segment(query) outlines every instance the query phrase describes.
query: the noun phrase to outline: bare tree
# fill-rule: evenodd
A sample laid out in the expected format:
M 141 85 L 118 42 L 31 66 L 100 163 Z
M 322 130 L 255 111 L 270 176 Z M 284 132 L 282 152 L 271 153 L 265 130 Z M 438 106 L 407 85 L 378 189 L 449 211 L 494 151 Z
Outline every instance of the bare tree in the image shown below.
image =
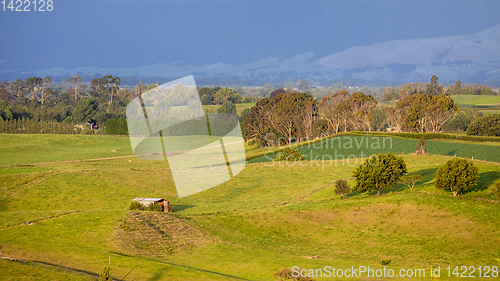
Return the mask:
M 333 94 L 329 96 L 324 97 L 319 105 L 319 110 L 321 117 L 325 122 L 327 126 L 327 131 L 329 135 L 335 134 L 335 133 L 339 132 L 342 122 L 342 111 L 339 107 L 340 104 L 349 98 L 348 90 L 343 90 Z M 347 119 L 344 120 L 347 121 Z
M 41 94 L 41 105 L 43 106 L 44 103 L 46 99 L 46 94 L 45 96 L 46 90 L 47 85 L 51 83 L 51 78 L 49 77 L 45 77 L 43 80 Z
M 82 78 L 81 78 L 76 74 L 66 80 L 70 83 L 74 85 L 73 87 L 74 89 L 74 100 L 75 104 L 77 103 L 78 89 L 79 85 L 82 81 Z

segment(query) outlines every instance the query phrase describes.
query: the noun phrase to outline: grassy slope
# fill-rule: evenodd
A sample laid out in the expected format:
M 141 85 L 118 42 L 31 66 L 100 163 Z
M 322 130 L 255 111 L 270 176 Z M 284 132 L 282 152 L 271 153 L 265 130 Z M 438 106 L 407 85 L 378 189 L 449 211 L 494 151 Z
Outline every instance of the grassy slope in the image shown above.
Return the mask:
M 492 95 L 454 95 L 452 96 L 451 96 L 454 101 L 460 105 L 460 104 L 473 105 L 489 105 L 496 104 L 500 103 L 500 96 Z
M 394 192 L 384 191 L 385 195 L 378 197 L 350 194 L 348 200 L 339 200 L 333 193 L 332 180 L 350 177 L 352 168 L 347 162 L 329 163 L 307 162 L 305 167 L 265 163 L 249 164 L 236 178 L 217 187 L 186 198 L 177 198 L 166 163 L 159 161 L 143 161 L 135 158 L 103 161 L 54 164 L 23 168 L 13 167 L 0 176 L 0 251 L 3 255 L 48 262 L 98 273 L 111 255 L 113 276 L 121 278 L 133 269 L 125 280 L 200 280 L 224 280 L 232 278 L 217 273 L 257 280 L 269 280 L 273 271 L 295 265 L 310 268 L 332 265 L 343 267 L 366 265 L 378 267 L 382 258 L 391 260 L 390 268 L 428 268 L 432 265 L 498 265 L 500 246 L 500 205 L 488 202 L 475 200 L 471 197 L 492 198 L 488 189 L 494 181 L 500 177 L 500 166 L 477 161 L 481 174 L 477 188 L 462 199 L 453 198 L 447 193 L 433 187 L 433 173 L 449 158 L 440 156 L 404 156 L 411 173 L 424 175 L 424 181 L 416 186 L 416 192 Z M 214 239 L 190 249 L 180 249 L 159 259 L 132 255 L 125 249 L 117 249 L 116 242 L 123 238 L 121 220 L 132 215 L 126 211 L 129 200 L 138 196 L 167 197 L 173 201 L 176 216 Z M 59 275 L 68 273 L 33 265 L 4 262 L 6 276 L 14 276 L 27 267 L 44 279 L 63 280 Z M 393 191 L 401 191 L 403 187 L 398 185 Z M 86 277 L 73 274 L 74 279 Z M 318 259 L 306 258 L 318 255 Z
M 240 115 L 243 110 L 247 108 L 250 108 L 256 104 L 254 103 L 238 103 L 240 104 L 235 104 L 236 106 L 237 115 Z M 221 105 L 204 105 L 203 108 L 213 110 L 211 111 L 216 112 L 219 107 L 221 107 Z
M 355 165 L 355 157 L 366 157 L 373 154 L 391 152 L 394 154 L 409 154 L 415 152 L 419 140 L 406 139 L 395 137 L 355 136 L 341 136 L 327 139 L 297 148 L 308 160 L 346 159 Z M 496 162 L 500 162 L 500 146 L 496 143 L 490 143 L 486 144 L 458 141 L 451 141 L 439 140 L 432 141 L 426 141 L 428 153 L 449 156 L 454 156 Z M 272 161 L 277 156 L 270 149 L 268 155 L 256 158 L 250 160 L 251 163 L 255 163 Z
M 60 161 L 69 160 L 88 159 L 131 155 L 130 140 L 126 137 L 99 136 L 85 135 L 51 135 L 47 134 L 41 135 L 11 134 L 0 134 L 0 165 L 15 164 L 23 164 L 36 163 L 50 161 Z

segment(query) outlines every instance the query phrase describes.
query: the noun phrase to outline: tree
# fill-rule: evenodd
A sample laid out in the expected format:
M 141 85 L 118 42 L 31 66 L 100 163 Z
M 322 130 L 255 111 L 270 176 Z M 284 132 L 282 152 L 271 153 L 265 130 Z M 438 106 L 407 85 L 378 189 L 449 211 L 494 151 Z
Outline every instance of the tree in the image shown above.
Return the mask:
M 333 94 L 322 98 L 321 102 L 319 105 L 319 112 L 321 117 L 325 122 L 328 135 L 331 135 L 339 132 L 342 124 L 343 117 L 343 113 L 339 106 L 342 102 L 346 101 L 349 97 L 348 90 L 342 90 Z M 346 118 L 344 123 L 348 123 Z
M 73 116 L 75 117 L 78 122 L 93 123 L 98 105 L 98 104 L 95 100 L 88 98 L 87 98 L 79 100 L 74 110 Z
M 469 126 L 467 130 L 467 135 L 490 136 L 500 136 L 500 114 L 493 114 L 482 117 L 478 118 L 472 122 Z
M 250 113 L 250 109 L 248 108 L 246 108 L 241 112 L 240 117 L 240 122 L 244 122 L 243 121 L 248 114 Z
M 346 180 L 340 179 L 335 182 L 335 194 L 340 196 L 340 197 L 345 199 L 347 194 L 351 192 L 350 188 Z
M 415 185 L 422 180 L 423 180 L 423 177 L 420 175 L 414 175 L 410 176 L 403 176 L 399 182 L 405 185 L 406 185 L 412 192 Z
M 138 85 L 136 87 L 134 97 L 138 97 L 142 95 L 142 93 L 144 93 L 145 92 L 147 88 L 143 85 L 142 81 L 140 81 Z
M 377 190 L 377 195 L 380 195 L 380 190 L 393 187 L 407 172 L 406 164 L 402 158 L 396 156 L 391 153 L 379 154 L 366 159 L 364 163 L 355 168 L 353 175 L 356 179 L 356 187 L 353 189 L 360 193 L 369 192 Z
M 426 92 L 429 95 L 438 95 L 443 93 L 443 87 L 438 84 L 438 77 L 434 75 L 433 75 L 429 84 L 427 85 Z
M 302 155 L 300 153 L 296 148 L 293 149 L 289 147 L 287 147 L 279 151 L 277 157 L 273 160 L 276 161 L 300 161 L 305 160 L 305 157 Z
M 272 98 L 271 99 L 281 94 L 285 94 L 285 90 L 281 89 L 277 89 L 275 90 L 270 93 L 270 97 L 268 98 Z
M 304 138 L 308 140 L 313 138 L 315 134 L 317 129 L 318 119 L 318 109 L 316 103 L 310 103 L 305 106 L 302 117 L 298 120 L 299 124 L 298 128 L 298 135 L 302 138 Z
M 498 199 L 500 199 L 500 181 L 495 183 L 494 183 L 493 187 L 492 192 L 497 198 Z
M 465 112 L 463 111 L 459 111 L 461 112 L 456 113 L 447 124 L 447 128 L 454 130 L 465 131 L 468 129 L 469 125 L 473 122 L 474 118 L 469 115 Z
M 201 97 L 201 101 L 202 105 L 211 105 L 213 103 L 212 98 L 209 94 L 203 94 Z
M 458 196 L 468 190 L 472 189 L 477 184 L 478 174 L 478 168 L 474 166 L 473 162 L 465 159 L 456 158 L 446 162 L 445 165 L 440 168 L 435 175 L 437 188 L 452 191 L 454 196 Z
M 417 151 L 418 150 L 423 148 L 424 149 L 426 148 L 426 144 L 424 138 L 422 137 L 419 141 L 419 142 L 416 147 Z
M 106 265 L 103 270 L 99 275 L 99 281 L 112 281 L 112 278 L 110 274 L 110 265 Z
M 82 78 L 81 78 L 76 74 L 71 77 L 67 79 L 68 83 L 70 83 L 74 85 L 73 87 L 74 91 L 74 101 L 75 105 L 77 103 L 78 91 L 78 87 L 81 82 L 82 82 Z
M 34 77 L 32 77 L 27 79 L 26 84 L 27 89 L 30 91 L 30 99 L 33 100 L 36 98 L 35 94 L 38 89 L 38 87 L 42 85 L 43 83 L 43 82 L 42 78 Z
M 236 115 L 236 108 L 235 104 L 230 101 L 225 101 L 220 108 L 217 109 L 217 113 L 224 113 Z
M 242 98 L 241 102 L 244 103 L 251 103 L 253 100 L 253 98 L 249 96 L 246 96 Z
M 24 104 L 25 102 L 25 95 L 24 97 L 25 90 L 27 87 L 25 83 L 22 79 L 19 79 L 17 80 L 11 84 L 11 88 L 13 91 L 14 100 L 16 104 Z
M 443 94 L 435 96 L 424 94 L 412 94 L 400 100 L 396 105 L 396 109 L 400 111 L 403 119 L 402 129 L 408 131 L 416 131 L 421 133 L 426 132 L 440 132 L 446 121 L 453 116 L 454 112 L 458 111 L 458 107 L 451 98 Z
M 367 95 L 360 92 L 356 92 L 351 95 L 348 99 L 341 104 L 341 107 L 344 107 L 344 109 L 348 109 L 347 117 L 351 123 L 352 127 L 356 130 L 359 130 L 363 128 L 366 130 L 371 131 L 372 113 L 377 104 L 377 102 L 373 96 Z
M 104 104 L 108 104 L 108 107 L 113 101 L 115 96 L 118 91 L 121 80 L 119 77 L 114 77 L 110 75 L 106 75 L 101 78 L 93 79 L 91 82 L 91 88 L 90 95 L 96 100 L 100 103 Z M 142 83 L 140 88 L 135 90 L 142 90 Z M 151 85 L 146 89 L 146 91 L 150 89 Z
M 146 91 L 148 91 L 157 87 L 158 87 L 158 84 L 153 83 L 153 84 L 148 85 L 146 89 Z
M 11 86 L 10 84 L 6 82 L 2 82 L 0 85 L 0 99 L 7 101 L 10 99 L 10 95 L 9 92 Z
M 42 104 L 42 107 L 45 102 L 47 97 L 46 93 L 46 89 L 47 85 L 48 85 L 52 82 L 50 77 L 45 77 L 43 80 L 41 94 L 41 106 Z
M 302 79 L 298 79 L 297 84 L 296 82 L 297 90 L 300 92 L 304 92 L 308 90 L 309 89 L 309 85 L 307 81 L 308 80 Z

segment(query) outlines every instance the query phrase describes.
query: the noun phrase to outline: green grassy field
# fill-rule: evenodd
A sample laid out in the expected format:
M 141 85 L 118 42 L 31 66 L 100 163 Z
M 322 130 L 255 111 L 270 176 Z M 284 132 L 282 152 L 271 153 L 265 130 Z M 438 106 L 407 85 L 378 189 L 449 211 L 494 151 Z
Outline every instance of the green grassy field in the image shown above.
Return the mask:
M 490 109 L 480 110 L 481 113 L 483 113 L 483 115 L 498 114 L 500 114 L 500 109 L 497 109 L 499 107 L 494 107 L 495 109 Z
M 496 95 L 454 95 L 450 97 L 461 107 L 466 107 L 482 105 L 486 106 L 491 105 L 496 105 L 500 104 L 500 96 Z
M 306 157 L 307 160 L 317 160 L 344 159 L 354 164 L 356 159 L 366 157 L 370 155 L 389 152 L 396 154 L 410 154 L 415 152 L 418 140 L 400 138 L 398 137 L 382 137 L 365 135 L 367 136 L 343 136 L 330 138 L 311 144 L 298 147 L 299 152 Z M 454 156 L 466 158 L 496 162 L 500 162 L 500 143 L 477 144 L 477 143 L 458 141 L 430 140 L 426 141 L 427 149 L 427 153 L 449 156 Z M 263 151 L 266 155 L 249 160 L 250 163 L 268 162 L 273 160 L 277 155 L 274 148 L 267 153 Z
M 344 201 L 333 194 L 333 182 L 338 179 L 350 179 L 353 167 L 350 161 L 306 161 L 301 164 L 251 163 L 233 179 L 212 189 L 185 198 L 178 198 L 167 163 L 163 161 L 148 161 L 132 158 L 82 162 L 53 163 L 40 165 L 2 167 L 0 175 L 0 255 L 25 261 L 0 260 L 0 280 L 94 280 L 111 256 L 112 277 L 123 280 L 273 280 L 272 273 L 284 267 L 321 268 L 327 265 L 342 268 L 361 266 L 382 268 L 381 259 L 391 260 L 387 267 L 395 270 L 425 268 L 427 276 L 416 280 L 430 280 L 429 267 L 442 266 L 442 275 L 446 266 L 499 266 L 500 260 L 500 204 L 492 202 L 491 185 L 500 178 L 500 165 L 491 162 L 475 161 L 480 170 L 480 179 L 474 190 L 458 198 L 435 188 L 433 176 L 436 170 L 453 156 L 428 155 L 424 156 L 404 155 L 410 174 L 421 174 L 424 179 L 411 193 L 400 184 L 391 190 L 384 190 L 381 195 L 351 193 Z M 94 148 L 95 155 L 106 154 L 115 144 L 126 155 L 126 145 L 115 140 L 93 136 L 76 143 L 72 136 L 60 136 L 49 140 L 44 144 L 49 150 L 52 146 L 68 148 L 65 153 L 40 155 L 36 162 L 54 161 L 85 157 L 82 149 L 93 147 L 95 143 L 103 143 L 101 150 Z M 173 202 L 174 214 L 127 211 L 128 204 L 134 197 L 165 197 Z M 40 147 L 26 144 L 41 136 L 22 138 L 16 135 L 1 135 L 3 143 L 17 143 L 27 155 L 35 153 Z M 9 148 L 10 154 L 2 154 L 2 164 L 19 164 L 21 155 Z M 401 139 L 392 146 L 401 149 L 407 145 L 414 151 L 416 142 Z M 439 142 L 449 152 L 457 148 L 457 143 Z M 499 146 L 480 146 L 490 152 Z M 428 149 L 435 144 L 429 140 Z M 353 280 L 372 280 L 367 277 Z
M 256 104 L 254 103 L 238 103 L 240 104 L 235 104 L 236 106 L 237 115 L 240 115 L 243 110 L 247 108 L 251 109 L 250 108 Z M 216 112 L 219 107 L 221 107 L 221 105 L 203 105 L 203 108 L 211 110 L 214 112 Z
M 0 134 L 0 165 L 25 164 L 56 161 L 62 161 L 86 159 L 113 157 L 128 155 L 132 154 L 129 137 L 122 137 L 83 135 L 52 135 L 48 134 L 38 135 L 16 134 Z

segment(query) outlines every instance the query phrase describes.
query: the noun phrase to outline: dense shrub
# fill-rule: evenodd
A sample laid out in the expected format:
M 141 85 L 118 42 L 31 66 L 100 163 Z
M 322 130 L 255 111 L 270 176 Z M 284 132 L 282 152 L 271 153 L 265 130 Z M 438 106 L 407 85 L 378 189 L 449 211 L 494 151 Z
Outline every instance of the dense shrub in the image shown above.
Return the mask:
M 500 136 L 500 114 L 493 114 L 495 115 L 490 115 L 478 118 L 468 126 L 467 135 L 490 136 Z
M 474 117 L 470 115 L 463 111 L 461 111 L 453 116 L 453 117 L 448 123 L 446 127 L 451 130 L 455 130 L 465 131 L 467 130 L 469 125 L 473 122 L 474 118 Z
M 159 212 L 163 211 L 163 206 L 159 203 L 153 203 L 155 204 L 150 204 L 147 209 L 149 211 L 155 211 Z
M 110 274 L 110 265 L 106 265 L 103 270 L 99 275 L 99 281 L 111 281 L 113 280 Z
M 273 272 L 273 276 L 279 280 L 283 280 L 302 281 L 313 281 L 315 280 L 308 277 L 303 277 L 299 276 L 300 268 L 298 269 L 294 268 L 297 270 L 295 272 L 290 269 L 286 268 Z
M 221 107 L 217 109 L 217 113 L 223 113 L 236 115 L 236 108 L 235 104 L 230 101 L 227 101 L 223 103 Z
M 349 186 L 346 180 L 340 179 L 342 180 L 337 180 L 335 183 L 335 194 L 340 196 L 341 198 L 345 198 L 347 194 L 351 191 Z
M 452 191 L 454 196 L 457 196 L 473 188 L 477 184 L 478 174 L 478 168 L 474 166 L 473 162 L 465 159 L 456 158 L 446 162 L 445 165 L 440 168 L 435 175 L 437 188 Z
M 421 138 L 419 141 L 418 145 L 416 147 L 417 151 L 419 149 L 423 149 L 421 148 L 425 149 L 426 148 L 426 144 L 424 140 L 424 138 Z
M 128 208 L 130 210 L 152 211 L 154 211 L 163 212 L 163 205 L 159 203 L 149 204 L 151 205 L 146 206 L 146 207 L 137 201 L 131 201 Z
M 466 141 L 485 142 L 500 142 L 500 137 L 488 136 L 482 136 L 464 135 L 457 135 L 457 139 Z
M 0 133 L 28 134 L 73 134 L 77 133 L 74 129 L 74 123 L 66 122 L 59 123 L 54 121 L 39 121 L 35 119 L 31 119 L 21 118 L 23 119 L 4 120 L 0 120 Z
M 398 183 L 398 182 L 407 172 L 406 164 L 402 157 L 395 156 L 391 153 L 379 154 L 366 159 L 365 162 L 354 169 L 353 175 L 356 179 L 356 185 L 354 189 L 359 193 L 370 192 L 376 190 L 378 195 L 380 195 L 380 190 L 387 188 L 391 188 Z
M 127 123 L 126 119 L 108 119 L 107 118 L 105 128 L 106 126 L 106 134 L 117 135 L 128 135 L 128 130 Z
M 130 210 L 142 210 L 143 208 L 141 204 L 139 202 L 135 201 L 131 201 L 128 208 Z
M 306 158 L 302 155 L 300 153 L 297 149 L 294 148 L 294 149 L 288 147 L 279 151 L 278 156 L 273 160 L 276 161 L 300 161 L 305 159 Z
M 493 194 L 498 198 L 496 199 L 500 199 L 500 181 L 498 182 L 496 182 L 493 186 L 493 190 L 492 188 Z

